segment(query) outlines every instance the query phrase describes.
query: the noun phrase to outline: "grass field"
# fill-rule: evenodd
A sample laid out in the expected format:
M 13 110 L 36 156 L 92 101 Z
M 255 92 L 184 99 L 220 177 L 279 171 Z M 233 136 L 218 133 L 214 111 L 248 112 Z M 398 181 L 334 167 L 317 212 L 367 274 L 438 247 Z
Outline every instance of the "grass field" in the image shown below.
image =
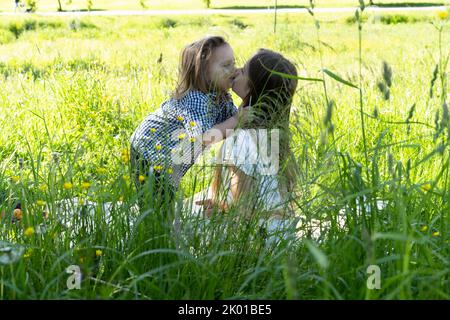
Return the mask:
M 201 9 L 205 8 L 205 3 L 200 0 L 175 0 L 169 1 L 153 0 L 144 2 L 147 9 Z M 211 0 L 211 8 L 265 8 L 274 6 L 275 1 L 271 0 L 251 0 L 247 1 L 225 0 Z M 99 0 L 94 0 L 92 9 L 97 10 L 140 10 L 144 9 L 138 0 L 119 1 Z M 411 0 L 407 1 L 395 0 L 385 0 L 381 1 L 374 1 L 375 4 L 382 6 L 388 6 L 392 5 L 403 6 L 420 6 L 445 4 L 449 4 L 449 0 Z M 316 3 L 317 7 L 341 7 L 354 6 L 359 2 L 354 0 L 317 0 Z M 70 1 L 62 0 L 61 5 L 63 10 L 86 10 L 88 1 L 84 0 L 74 0 Z M 58 1 L 54 0 L 39 0 L 37 3 L 38 11 L 56 11 L 59 7 Z M 277 6 L 284 7 L 309 7 L 309 0 L 279 0 Z M 13 11 L 14 7 L 14 1 L 10 0 L 0 0 L 0 11 Z
M 358 23 L 351 15 L 318 15 L 320 30 L 310 16 L 285 14 L 278 16 L 277 33 L 273 34 L 273 16 L 224 16 L 160 18 L 139 17 L 129 18 L 112 17 L 75 19 L 27 17 L 21 18 L 3 17 L 0 21 L 0 205 L 3 216 L 0 224 L 0 299 L 100 298 L 105 299 L 217 299 L 233 298 L 302 299 L 450 299 L 449 264 L 449 157 L 450 119 L 448 111 L 448 64 L 450 36 L 448 17 L 431 12 L 426 14 L 390 15 L 364 15 L 361 34 L 361 62 Z M 324 79 L 324 83 L 300 81 L 294 104 L 292 129 L 295 134 L 292 144 L 301 170 L 298 185 L 297 213 L 305 220 L 298 231 L 305 234 L 295 246 L 285 241 L 276 247 L 266 247 L 258 236 L 254 221 L 235 225 L 225 217 L 216 217 L 206 228 L 199 226 L 187 243 L 174 241 L 174 233 L 165 214 L 156 206 L 153 212 L 134 213 L 136 196 L 130 182 L 128 157 L 129 137 L 141 120 L 167 98 L 174 86 L 179 55 L 184 45 L 206 34 L 225 35 L 234 49 L 239 64 L 243 64 L 257 48 L 264 47 L 279 51 L 295 62 L 301 76 Z M 65 211 L 57 206 L 60 200 L 78 198 L 82 203 L 68 203 L 72 210 L 84 210 L 83 202 L 113 203 L 112 217 L 108 218 L 103 208 L 97 207 L 94 216 L 75 216 L 71 221 L 76 227 L 67 229 L 59 222 Z M 199 164 L 191 169 L 182 186 L 185 197 L 203 188 L 211 174 Z M 68 290 L 66 267 L 80 265 L 83 276 L 80 290 Z M 378 265 L 381 271 L 381 288 L 373 291 L 367 287 L 368 265 Z M 324 67 L 355 85 L 356 89 L 321 72 Z M 311 221 L 321 221 L 319 238 L 312 236 Z M 338 225 L 338 212 L 344 212 L 345 226 Z M 382 72 L 383 61 L 393 72 Z M 385 201 L 386 207 L 377 208 L 376 201 Z M 22 205 L 21 211 L 13 210 L 19 201 Z M 136 216 L 139 222 L 130 224 Z

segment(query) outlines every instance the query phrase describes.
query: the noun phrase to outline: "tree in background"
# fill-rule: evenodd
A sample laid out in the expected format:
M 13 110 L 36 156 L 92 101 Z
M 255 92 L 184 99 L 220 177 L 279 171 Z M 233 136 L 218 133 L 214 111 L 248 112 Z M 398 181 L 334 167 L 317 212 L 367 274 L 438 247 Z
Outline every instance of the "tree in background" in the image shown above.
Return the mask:
M 61 0 L 57 0 L 58 4 L 58 8 L 56 9 L 60 12 L 63 11 L 62 2 Z M 69 5 L 72 4 L 72 0 L 66 0 L 65 3 L 65 5 Z
M 203 0 L 203 1 L 208 9 L 209 7 L 210 9 L 211 1 L 211 0 Z
M 37 9 L 37 1 L 35 0 L 26 0 L 26 11 L 29 12 L 35 12 Z
M 143 10 L 144 9 L 148 9 L 148 5 L 147 7 L 146 2 L 145 0 L 140 0 L 139 3 Z

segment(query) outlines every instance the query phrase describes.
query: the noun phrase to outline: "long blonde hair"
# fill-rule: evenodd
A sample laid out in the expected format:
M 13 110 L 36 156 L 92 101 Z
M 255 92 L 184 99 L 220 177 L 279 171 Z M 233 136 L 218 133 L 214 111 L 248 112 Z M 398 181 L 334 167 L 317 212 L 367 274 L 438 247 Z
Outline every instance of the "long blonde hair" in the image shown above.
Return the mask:
M 173 98 L 178 99 L 182 98 L 189 90 L 197 90 L 206 93 L 211 89 L 207 76 L 207 69 L 209 60 L 214 50 L 219 47 L 228 44 L 222 37 L 216 36 L 209 36 L 194 42 L 185 47 L 181 55 L 181 59 L 178 72 L 179 73 L 177 86 L 172 95 Z

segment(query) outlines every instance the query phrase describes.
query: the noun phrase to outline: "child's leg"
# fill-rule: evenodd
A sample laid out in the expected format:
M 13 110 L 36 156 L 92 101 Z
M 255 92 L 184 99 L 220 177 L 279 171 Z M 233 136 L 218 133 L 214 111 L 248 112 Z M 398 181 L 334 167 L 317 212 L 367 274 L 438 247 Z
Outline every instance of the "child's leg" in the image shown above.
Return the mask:
M 148 160 L 144 159 L 140 154 L 132 148 L 130 153 L 131 157 L 132 177 L 133 177 L 138 194 L 138 203 L 140 208 L 160 208 L 169 211 L 174 199 L 175 191 L 170 182 L 169 178 L 166 174 L 153 171 L 151 165 Z

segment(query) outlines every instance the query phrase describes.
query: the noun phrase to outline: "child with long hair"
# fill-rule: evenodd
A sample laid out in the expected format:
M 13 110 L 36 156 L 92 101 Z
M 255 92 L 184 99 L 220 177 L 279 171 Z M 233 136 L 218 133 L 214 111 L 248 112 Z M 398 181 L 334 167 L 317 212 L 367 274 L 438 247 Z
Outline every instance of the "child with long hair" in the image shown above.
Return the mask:
M 163 103 L 159 109 L 147 116 L 134 132 L 131 138 L 131 147 L 132 169 L 140 194 L 140 207 L 146 202 L 154 205 L 159 201 L 170 201 L 178 187 L 181 179 L 203 151 L 205 146 L 218 141 L 225 137 L 229 129 L 235 128 L 240 117 L 245 115 L 244 107 L 239 113 L 228 93 L 236 72 L 234 54 L 232 48 L 222 37 L 213 36 L 201 39 L 185 47 L 182 53 L 177 86 L 171 98 Z M 141 187 L 150 184 L 150 189 L 145 190 Z

